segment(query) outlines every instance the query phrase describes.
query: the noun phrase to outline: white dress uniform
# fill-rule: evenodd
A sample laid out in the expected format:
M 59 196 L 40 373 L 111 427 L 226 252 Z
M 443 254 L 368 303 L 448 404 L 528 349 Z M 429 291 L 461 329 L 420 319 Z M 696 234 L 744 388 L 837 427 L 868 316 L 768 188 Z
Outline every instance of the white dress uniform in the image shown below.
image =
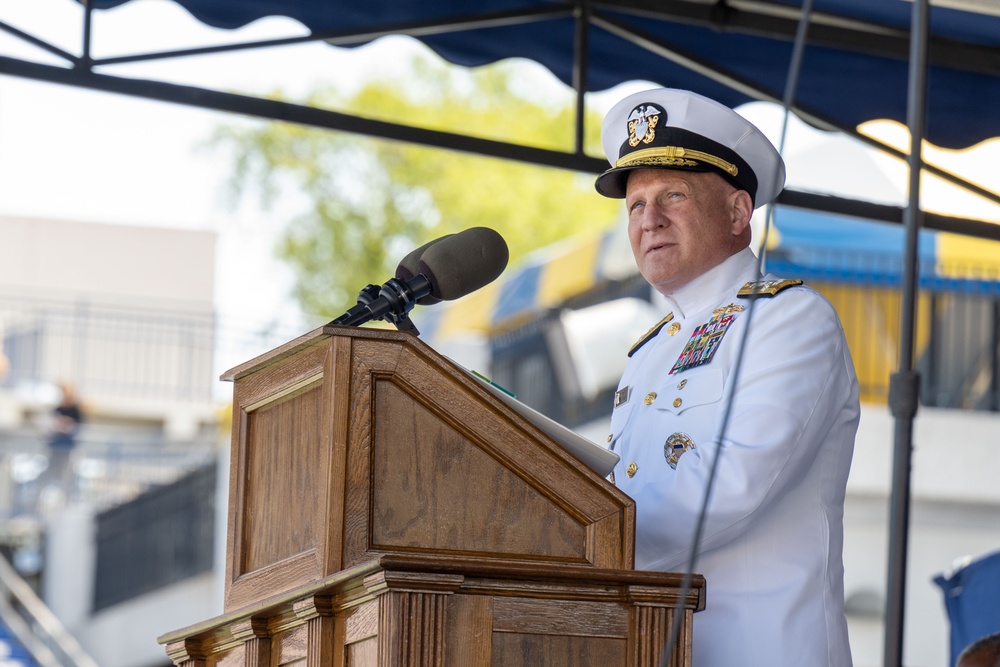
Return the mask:
M 852 665 L 843 602 L 843 503 L 860 411 L 857 378 L 839 319 L 830 303 L 807 286 L 788 287 L 771 296 L 758 296 L 751 312 L 751 300 L 737 295 L 746 282 L 759 280 L 755 256 L 747 248 L 667 297 L 671 316 L 633 352 L 621 381 L 611 422 L 611 447 L 622 459 L 614 471 L 615 484 L 636 501 L 636 569 L 684 572 L 691 556 L 692 541 L 714 458 L 720 455 L 695 569 L 706 577 L 706 609 L 694 616 L 693 667 L 842 667 Z M 739 372 L 736 367 L 746 327 L 750 327 Z

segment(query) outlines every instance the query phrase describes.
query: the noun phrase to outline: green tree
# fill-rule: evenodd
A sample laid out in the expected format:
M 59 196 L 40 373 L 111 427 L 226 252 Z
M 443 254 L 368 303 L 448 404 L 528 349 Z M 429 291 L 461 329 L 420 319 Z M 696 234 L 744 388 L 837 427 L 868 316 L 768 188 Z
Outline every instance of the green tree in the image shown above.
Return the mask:
M 254 192 L 266 207 L 292 192 L 301 210 L 288 224 L 276 252 L 293 267 L 297 276 L 296 295 L 305 312 L 326 318 L 340 313 L 353 304 L 360 287 L 369 282 L 380 283 L 392 273 L 400 257 L 413 247 L 441 235 L 476 226 L 492 227 L 502 234 L 510 247 L 512 263 L 528 252 L 572 234 L 606 226 L 620 213 L 620 204 L 600 197 L 593 189 L 593 176 L 502 160 L 278 122 L 220 128 L 215 141 L 231 148 L 236 157 L 230 185 L 237 198 Z M 412 81 L 372 81 L 348 99 L 329 89 L 313 91 L 306 103 L 378 119 L 566 151 L 573 143 L 573 107 L 568 103 L 552 109 L 552 104 L 510 92 L 517 87 L 517 66 L 507 63 L 465 71 L 428 59 L 416 62 Z M 592 112 L 587 121 L 587 152 L 598 153 L 600 118 Z

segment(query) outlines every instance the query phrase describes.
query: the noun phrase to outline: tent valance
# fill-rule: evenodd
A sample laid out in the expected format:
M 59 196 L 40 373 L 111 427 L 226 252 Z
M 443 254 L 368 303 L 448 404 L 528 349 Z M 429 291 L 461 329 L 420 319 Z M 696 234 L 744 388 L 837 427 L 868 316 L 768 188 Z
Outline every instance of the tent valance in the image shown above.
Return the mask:
M 269 15 L 292 17 L 334 45 L 355 46 L 387 34 L 412 34 L 452 63 L 473 67 L 517 56 L 542 63 L 566 84 L 597 92 L 627 81 L 647 80 L 659 85 L 692 89 L 733 107 L 757 99 L 779 100 L 785 83 L 801 2 L 760 0 L 686 1 L 485 0 L 472 4 L 459 0 L 371 0 L 363 4 L 324 0 L 262 0 L 235 3 L 224 0 L 174 0 L 202 22 L 220 28 L 236 28 Z M 795 104 L 802 116 L 821 126 L 852 128 L 868 120 L 886 118 L 905 123 L 910 3 L 893 0 L 821 0 L 815 3 Z M 931 11 L 928 82 L 928 140 L 943 147 L 960 148 L 1000 135 L 1000 116 L 986 111 L 1000 107 L 1000 17 L 939 7 Z M 95 8 L 112 8 L 129 0 L 95 0 Z

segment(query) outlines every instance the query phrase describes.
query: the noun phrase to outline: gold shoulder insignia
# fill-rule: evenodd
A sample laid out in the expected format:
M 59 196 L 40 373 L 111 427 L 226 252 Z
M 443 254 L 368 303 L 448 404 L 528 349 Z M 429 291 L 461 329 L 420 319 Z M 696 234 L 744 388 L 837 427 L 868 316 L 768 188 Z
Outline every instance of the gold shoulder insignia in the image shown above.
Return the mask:
M 671 311 L 661 320 L 642 336 L 630 349 L 627 356 L 630 358 L 637 351 L 647 342 L 658 334 L 659 331 L 668 323 L 673 319 L 673 314 Z
M 797 279 L 786 279 L 782 280 L 766 280 L 747 282 L 737 293 L 738 298 L 772 297 L 787 288 L 802 285 L 804 281 Z

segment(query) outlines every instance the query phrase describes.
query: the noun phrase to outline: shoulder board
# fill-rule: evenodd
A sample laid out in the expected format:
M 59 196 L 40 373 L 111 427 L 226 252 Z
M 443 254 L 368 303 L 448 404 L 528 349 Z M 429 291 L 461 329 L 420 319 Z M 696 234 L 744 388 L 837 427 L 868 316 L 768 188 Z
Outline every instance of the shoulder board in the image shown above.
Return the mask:
M 766 280 L 747 282 L 737 293 L 738 298 L 772 297 L 787 288 L 802 285 L 804 281 L 797 279 L 786 279 L 782 280 Z
M 640 349 L 644 344 L 657 335 L 662 328 L 673 319 L 673 313 L 671 312 L 661 320 L 648 331 L 630 348 L 627 357 L 632 357 L 634 353 Z

